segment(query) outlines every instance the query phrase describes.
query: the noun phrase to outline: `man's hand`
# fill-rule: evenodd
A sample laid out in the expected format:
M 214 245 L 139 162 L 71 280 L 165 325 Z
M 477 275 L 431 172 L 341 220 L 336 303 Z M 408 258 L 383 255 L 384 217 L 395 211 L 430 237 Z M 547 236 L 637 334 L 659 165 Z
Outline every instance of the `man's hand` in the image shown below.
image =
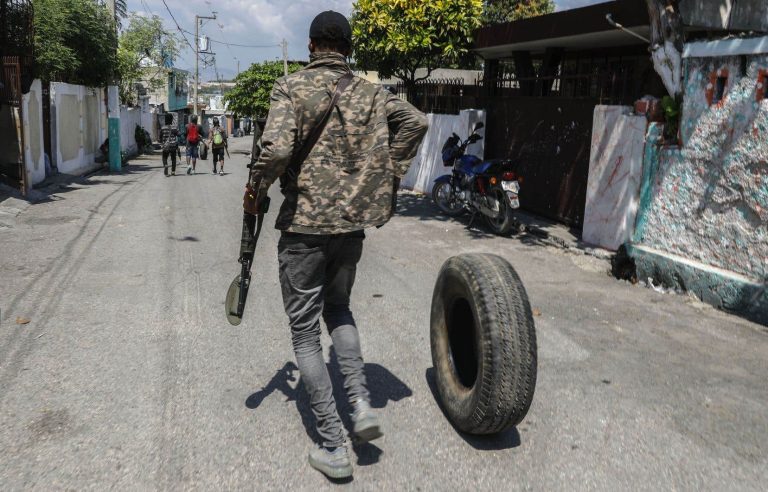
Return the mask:
M 252 215 L 258 215 L 259 211 L 256 195 L 257 195 L 256 191 L 252 188 L 250 184 L 247 184 L 245 190 L 243 201 L 243 207 L 245 212 Z

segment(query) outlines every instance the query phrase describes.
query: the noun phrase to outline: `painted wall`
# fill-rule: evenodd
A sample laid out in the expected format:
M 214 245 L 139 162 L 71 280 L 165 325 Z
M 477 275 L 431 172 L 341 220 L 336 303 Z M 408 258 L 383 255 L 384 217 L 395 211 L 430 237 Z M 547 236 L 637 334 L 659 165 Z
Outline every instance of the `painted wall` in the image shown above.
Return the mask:
M 768 99 L 757 102 L 758 78 L 760 69 L 768 69 L 768 54 L 712 58 L 687 58 L 684 65 L 685 99 L 681 124 L 682 148 L 649 145 L 647 150 L 650 167 L 658 167 L 647 185 L 647 207 L 638 223 L 636 241 L 651 248 L 742 275 L 757 282 L 768 277 Z M 712 75 L 723 69 L 729 71 L 723 100 L 710 106 L 706 96 Z
M 42 85 L 40 80 L 36 78 L 31 85 L 29 92 L 23 95 L 22 104 L 22 109 L 24 129 L 24 141 L 25 163 L 28 187 L 42 182 L 46 177 L 43 135 L 42 94 Z
M 81 174 L 102 166 L 94 161 L 99 152 L 99 147 L 106 137 L 105 123 L 106 107 L 101 89 L 63 83 L 51 82 L 53 162 L 61 173 Z
M 481 110 L 463 110 L 459 115 L 427 114 L 429 129 L 416 155 L 408 172 L 401 182 L 401 188 L 408 189 L 424 193 L 431 193 L 434 179 L 440 176 L 451 172 L 451 167 L 444 167 L 441 157 L 442 146 L 454 131 L 463 139 L 467 138 L 472 127 L 478 122 L 485 122 L 485 112 Z M 484 139 L 467 147 L 467 154 L 475 155 L 482 158 L 484 154 Z M 478 133 L 483 137 L 485 129 L 481 129 Z
M 614 106 L 598 105 L 594 111 L 591 151 L 582 237 L 583 241 L 612 250 L 616 249 L 631 238 L 638 206 L 646 128 L 647 121 L 645 116 L 630 115 L 632 108 L 628 106 Z

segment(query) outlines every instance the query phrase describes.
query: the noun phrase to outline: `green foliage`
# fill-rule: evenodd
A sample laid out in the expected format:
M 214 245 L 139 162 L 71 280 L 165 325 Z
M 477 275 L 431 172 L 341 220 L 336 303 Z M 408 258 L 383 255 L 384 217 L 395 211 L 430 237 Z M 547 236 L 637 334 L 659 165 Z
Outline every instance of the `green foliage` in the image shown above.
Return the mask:
M 427 68 L 427 76 L 433 69 L 443 66 L 450 66 L 460 61 L 468 52 L 472 42 L 473 31 L 481 25 L 482 0 L 357 0 L 353 6 L 352 25 L 356 65 L 361 70 L 377 70 L 381 79 L 395 76 L 403 80 L 408 87 L 416 82 L 415 72 L 417 68 Z
M 116 67 L 116 55 L 117 37 L 114 17 L 107 7 L 91 0 L 34 0 L 34 42 L 37 76 L 46 81 L 59 81 L 95 87 L 108 85 L 113 79 Z
M 555 3 L 551 0 L 484 0 L 483 25 L 492 24 L 503 23 L 551 13 L 555 11 Z
M 664 134 L 664 138 L 668 141 L 673 141 L 677 140 L 681 110 L 680 112 L 681 102 L 678 98 L 676 98 L 666 95 L 661 99 L 661 105 L 665 119 Z
M 270 105 L 270 94 L 276 80 L 284 75 L 283 62 L 267 61 L 260 63 L 254 63 L 245 71 L 241 72 L 235 79 L 235 87 L 224 95 L 224 100 L 228 105 L 228 109 L 239 115 L 259 118 L 267 116 Z M 290 74 L 303 68 L 298 64 L 289 64 L 288 69 Z
M 152 89 L 156 89 L 167 84 L 164 67 L 172 65 L 179 53 L 178 42 L 175 35 L 166 32 L 163 27 L 162 21 L 158 16 L 146 17 L 131 13 L 127 28 L 122 31 L 120 35 L 117 56 L 120 81 L 120 93 L 121 99 L 124 103 L 133 102 L 135 92 L 134 88 L 135 84 L 144 78 L 147 73 L 163 74 L 163 77 L 150 77 Z M 153 66 L 154 69 L 147 70 L 147 66 Z

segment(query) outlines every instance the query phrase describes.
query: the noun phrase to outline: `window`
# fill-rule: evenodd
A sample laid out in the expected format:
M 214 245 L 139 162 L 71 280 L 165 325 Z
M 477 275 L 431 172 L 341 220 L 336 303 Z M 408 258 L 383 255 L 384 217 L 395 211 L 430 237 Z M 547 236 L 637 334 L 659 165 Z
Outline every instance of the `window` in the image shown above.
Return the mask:
M 756 88 L 756 100 L 759 102 L 764 99 L 768 99 L 768 69 L 762 69 L 758 71 L 758 76 Z
M 727 77 L 719 76 L 721 77 L 717 77 L 715 85 L 714 95 L 712 103 L 715 104 L 719 103 L 723 98 L 727 81 Z
M 718 104 L 722 103 L 726 91 L 729 75 L 728 69 L 721 68 L 721 69 L 711 73 L 709 78 L 709 82 L 706 87 L 706 97 L 709 105 Z

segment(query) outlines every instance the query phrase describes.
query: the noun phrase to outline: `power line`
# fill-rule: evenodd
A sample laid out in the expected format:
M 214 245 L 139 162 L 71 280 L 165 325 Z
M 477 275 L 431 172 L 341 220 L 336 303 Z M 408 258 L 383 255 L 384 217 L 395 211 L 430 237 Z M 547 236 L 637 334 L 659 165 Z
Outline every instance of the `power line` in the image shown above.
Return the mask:
M 281 44 L 257 45 L 250 45 L 231 43 L 208 37 L 210 41 L 230 46 L 250 48 L 269 48 L 280 47 Z M 193 35 L 191 32 L 181 29 L 185 33 Z
M 182 29 L 172 13 L 171 9 L 167 6 L 166 0 L 162 0 L 165 7 L 183 38 L 186 43 L 195 54 L 198 58 L 197 51 L 191 44 L 186 37 L 184 33 L 188 31 Z M 197 44 L 197 39 L 195 39 L 195 40 Z M 191 34 L 193 33 L 188 33 Z

